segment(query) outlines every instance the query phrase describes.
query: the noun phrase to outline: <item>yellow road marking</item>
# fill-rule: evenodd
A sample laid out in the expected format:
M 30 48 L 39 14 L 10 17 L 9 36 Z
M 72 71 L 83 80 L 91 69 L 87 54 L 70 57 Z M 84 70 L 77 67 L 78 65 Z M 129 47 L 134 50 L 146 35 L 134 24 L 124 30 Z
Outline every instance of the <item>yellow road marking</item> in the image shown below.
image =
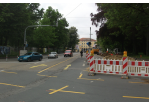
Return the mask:
M 68 66 L 64 68 L 64 70 L 68 70 L 66 69 L 70 68 L 68 67 L 72 65 L 70 64 L 68 65 L 66 65 Z
M 61 88 L 50 93 L 48 94 L 52 94 L 57 92 L 63 89 L 69 87 L 67 86 L 69 85 L 65 86 Z
M 79 78 L 81 78 L 83 74 L 80 74 Z
M 0 71 L 3 72 L 7 73 L 11 73 L 18 74 L 16 72 L 12 72 Z
M 149 99 L 149 97 L 141 97 L 129 96 L 122 96 L 125 98 L 138 98 L 145 99 Z
M 79 79 L 90 80 L 94 80 L 105 81 L 102 79 L 94 79 L 82 78 L 76 78 Z
M 56 76 L 52 76 L 44 75 L 36 74 L 40 76 L 52 77 L 58 77 Z
M 44 64 L 40 64 L 42 65 L 33 66 L 29 68 L 33 68 L 41 66 L 48 66 Z
M 40 73 L 50 68 L 62 63 L 70 59 L 73 59 L 71 58 L 68 59 L 64 61 L 59 63 L 52 66 L 50 66 L 50 67 L 38 72 L 39 73 Z M 38 65 L 37 64 L 37 66 L 38 66 Z
M 4 83 L 0 83 L 0 84 L 13 86 L 25 88 L 25 86 L 22 86 L 10 84 Z
M 86 94 L 84 92 L 80 92 L 70 91 L 60 90 L 60 92 L 66 92 L 75 93 L 82 94 Z M 54 91 L 56 90 L 54 89 L 48 89 Z
M 149 83 L 141 82 L 133 82 L 129 81 L 129 83 L 140 83 L 145 84 L 149 84 Z

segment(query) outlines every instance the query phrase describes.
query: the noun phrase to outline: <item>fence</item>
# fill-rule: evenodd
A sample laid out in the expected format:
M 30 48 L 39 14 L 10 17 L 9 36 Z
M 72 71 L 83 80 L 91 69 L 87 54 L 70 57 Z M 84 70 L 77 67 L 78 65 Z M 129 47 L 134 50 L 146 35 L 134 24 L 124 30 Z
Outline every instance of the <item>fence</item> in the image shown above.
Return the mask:
M 110 60 L 98 59 L 94 59 L 94 56 L 89 56 L 90 59 L 90 71 L 88 72 L 93 73 L 99 73 L 114 74 L 121 75 L 136 76 L 149 77 L 149 61 L 130 61 L 129 59 L 129 62 L 127 57 L 123 57 L 123 60 Z M 86 56 L 86 60 L 87 58 L 88 56 Z

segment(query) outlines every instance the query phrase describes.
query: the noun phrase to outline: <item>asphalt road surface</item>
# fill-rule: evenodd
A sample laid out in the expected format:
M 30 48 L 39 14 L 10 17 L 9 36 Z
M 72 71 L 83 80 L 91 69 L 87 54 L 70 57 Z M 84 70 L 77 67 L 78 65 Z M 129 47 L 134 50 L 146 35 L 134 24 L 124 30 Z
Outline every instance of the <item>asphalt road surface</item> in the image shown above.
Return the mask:
M 49 59 L 45 56 L 42 61 L 24 62 L 18 62 L 17 59 L 10 59 L 6 62 L 5 60 L 0 60 L 0 102 L 149 102 L 149 83 L 141 79 L 149 79 L 147 78 L 132 77 L 129 79 L 121 79 L 121 75 L 116 75 L 98 74 L 94 76 L 88 76 L 89 65 L 86 64 L 85 52 L 82 59 L 79 53 L 74 53 L 74 57 L 64 57 L 63 54 L 59 54 L 59 57 L 55 59 L 53 58 Z M 99 56 L 95 55 L 95 58 L 99 58 Z

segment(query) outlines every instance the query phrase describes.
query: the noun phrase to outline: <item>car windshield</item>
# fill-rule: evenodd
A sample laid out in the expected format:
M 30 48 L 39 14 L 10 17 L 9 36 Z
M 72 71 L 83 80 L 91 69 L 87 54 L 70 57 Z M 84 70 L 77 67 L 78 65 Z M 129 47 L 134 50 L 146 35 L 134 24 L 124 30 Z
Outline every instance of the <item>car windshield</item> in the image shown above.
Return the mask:
M 72 51 L 65 51 L 65 53 L 70 53 Z
M 33 53 L 27 53 L 24 55 L 31 55 Z
M 51 54 L 56 54 L 56 52 L 51 52 Z

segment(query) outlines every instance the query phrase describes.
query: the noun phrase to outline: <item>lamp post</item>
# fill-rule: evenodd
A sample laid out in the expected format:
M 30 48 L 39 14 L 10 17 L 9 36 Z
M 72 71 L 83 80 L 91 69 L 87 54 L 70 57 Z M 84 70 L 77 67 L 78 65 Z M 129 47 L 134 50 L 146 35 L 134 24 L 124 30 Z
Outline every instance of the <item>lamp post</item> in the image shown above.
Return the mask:
M 24 49 L 25 51 L 25 46 L 27 42 L 26 41 L 26 29 L 29 27 L 34 27 L 47 26 L 58 26 L 58 18 L 56 24 L 57 25 L 32 25 L 28 26 L 25 28 L 24 39 Z

